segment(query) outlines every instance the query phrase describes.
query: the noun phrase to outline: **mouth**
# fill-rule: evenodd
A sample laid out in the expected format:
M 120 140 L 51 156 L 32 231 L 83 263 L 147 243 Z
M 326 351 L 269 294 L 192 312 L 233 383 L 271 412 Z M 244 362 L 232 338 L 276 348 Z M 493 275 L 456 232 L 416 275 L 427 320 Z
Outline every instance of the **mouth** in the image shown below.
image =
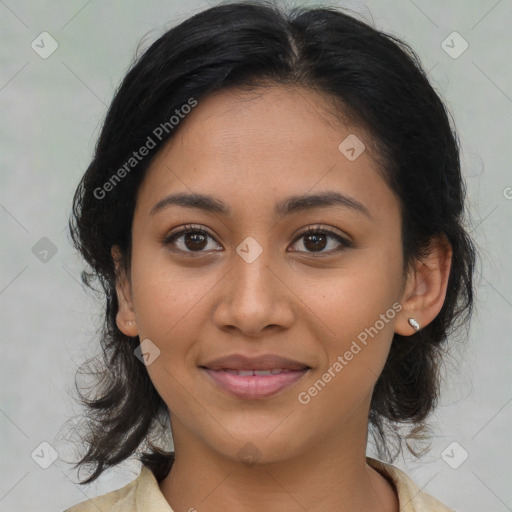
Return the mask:
M 242 370 L 229 368 L 217 370 L 205 367 L 199 367 L 209 378 L 212 383 L 217 387 L 239 398 L 249 400 L 262 399 L 270 397 L 280 392 L 283 392 L 299 382 L 310 371 L 311 367 L 306 367 L 302 369 L 294 370 L 286 368 L 276 368 L 261 370 L 252 369 L 246 370 Z
M 257 356 L 238 354 L 234 353 L 224 356 L 199 366 L 201 370 L 208 378 L 210 383 L 223 391 L 242 399 L 250 400 L 267 398 L 288 389 L 299 382 L 312 369 L 307 364 L 275 354 L 268 353 Z

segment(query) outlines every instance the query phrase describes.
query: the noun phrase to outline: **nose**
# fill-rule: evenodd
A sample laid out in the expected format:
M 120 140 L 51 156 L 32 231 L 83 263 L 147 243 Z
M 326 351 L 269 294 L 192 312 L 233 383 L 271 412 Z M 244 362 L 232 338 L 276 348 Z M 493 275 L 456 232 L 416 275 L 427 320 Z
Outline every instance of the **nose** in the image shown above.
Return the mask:
M 219 329 L 231 331 L 237 330 L 248 337 L 258 337 L 267 335 L 270 329 L 276 330 L 289 329 L 294 322 L 293 294 L 279 269 L 279 265 L 270 258 L 269 251 L 265 250 L 253 261 L 249 263 L 236 253 L 233 254 L 233 265 L 230 271 L 219 288 L 219 302 L 215 309 L 213 319 L 214 323 Z

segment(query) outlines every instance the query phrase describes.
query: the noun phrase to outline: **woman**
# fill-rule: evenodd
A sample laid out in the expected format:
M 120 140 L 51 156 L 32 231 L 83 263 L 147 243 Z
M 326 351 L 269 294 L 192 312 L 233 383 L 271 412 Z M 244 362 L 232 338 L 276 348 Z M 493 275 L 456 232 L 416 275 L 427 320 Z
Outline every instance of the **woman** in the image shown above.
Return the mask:
M 77 465 L 94 467 L 88 483 L 135 453 L 144 465 L 138 478 L 123 488 L 67 509 L 72 512 L 95 510 L 190 511 L 246 510 L 407 512 L 451 510 L 416 487 L 409 477 L 391 465 L 366 456 L 368 432 L 372 433 L 379 456 L 391 462 L 403 445 L 422 440 L 439 393 L 439 361 L 452 328 L 469 320 L 473 301 L 474 247 L 463 226 L 464 194 L 457 139 L 444 105 L 427 80 L 414 52 L 404 43 L 332 8 L 301 8 L 285 13 L 268 2 L 239 2 L 207 9 L 165 33 L 142 55 L 127 74 L 110 107 L 91 162 L 76 192 L 70 226 L 73 240 L 91 268 L 84 282 L 97 278 L 106 294 L 105 325 L 101 338 L 104 360 L 93 398 L 82 398 L 88 410 L 85 440 L 89 448 Z M 172 431 L 173 452 L 167 442 Z

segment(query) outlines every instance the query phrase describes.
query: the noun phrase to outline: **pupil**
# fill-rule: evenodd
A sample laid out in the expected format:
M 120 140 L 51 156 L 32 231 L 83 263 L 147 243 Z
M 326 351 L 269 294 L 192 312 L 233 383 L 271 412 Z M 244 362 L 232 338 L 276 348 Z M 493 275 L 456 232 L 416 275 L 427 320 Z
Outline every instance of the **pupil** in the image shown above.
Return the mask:
M 185 243 L 188 249 L 193 250 L 199 250 L 205 248 L 206 237 L 199 233 L 189 233 L 185 235 Z
M 326 237 L 323 235 L 319 235 L 313 234 L 311 235 L 307 235 L 306 239 L 307 239 L 306 244 L 305 242 L 305 246 L 309 249 L 313 248 L 314 249 L 322 249 L 325 247 L 325 243 Z M 308 241 L 312 241 L 311 240 L 314 242 L 312 247 L 308 247 Z M 323 239 L 323 244 L 318 245 L 318 241 L 319 239 Z

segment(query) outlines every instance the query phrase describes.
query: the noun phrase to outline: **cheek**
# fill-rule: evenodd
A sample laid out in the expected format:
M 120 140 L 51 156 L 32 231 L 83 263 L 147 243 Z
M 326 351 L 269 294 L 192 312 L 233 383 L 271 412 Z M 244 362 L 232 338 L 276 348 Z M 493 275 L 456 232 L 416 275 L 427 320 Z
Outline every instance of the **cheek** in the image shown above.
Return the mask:
M 380 313 L 384 313 L 399 296 L 401 284 L 401 261 L 394 252 L 385 257 L 381 251 L 369 250 L 361 250 L 345 260 L 343 268 L 336 269 L 328 275 L 321 279 L 310 279 L 307 289 L 303 290 L 304 295 L 309 290 L 308 294 L 316 303 L 316 309 L 339 327 L 340 323 L 347 325 L 359 325 L 363 329 L 369 321 L 373 322 L 378 318 Z
M 187 363 L 194 360 L 196 349 L 193 342 L 200 336 L 199 330 L 204 323 L 207 312 L 204 308 L 205 294 L 212 286 L 209 282 L 194 275 L 167 262 L 156 259 L 132 267 L 133 298 L 141 342 L 144 338 L 151 340 L 159 349 L 159 355 L 147 368 L 149 376 L 156 390 L 170 409 L 179 416 L 186 413 L 191 406 L 188 393 L 184 392 L 183 384 L 189 377 L 190 368 Z
M 401 284 L 401 260 L 398 251 L 390 251 L 386 259 L 381 252 L 377 256 L 373 250 L 354 255 L 354 260 L 332 275 L 330 279 L 311 280 L 301 293 L 308 293 L 310 298 L 305 301 L 316 315 L 312 315 L 316 338 L 324 340 L 323 347 L 330 365 L 340 356 L 350 360 L 350 366 L 362 368 L 366 367 L 374 373 L 380 373 L 387 356 L 393 335 L 396 316 L 401 307 L 398 301 Z
M 172 263 L 168 255 L 164 249 L 155 249 L 153 241 L 153 249 L 145 249 L 143 243 L 139 243 L 139 248 L 134 247 L 132 269 L 132 286 L 134 306 L 141 335 L 151 339 L 153 337 L 163 343 L 172 338 L 176 338 L 175 333 L 184 323 L 190 323 L 190 317 L 196 314 L 202 298 L 207 290 L 211 288 L 209 281 L 215 277 L 210 274 L 202 274 L 198 268 L 184 268 Z M 150 247 L 149 240 L 145 246 Z
M 334 280 L 328 290 L 322 296 L 325 300 L 313 305 L 321 321 L 313 320 L 318 351 L 322 351 L 321 364 L 315 370 L 315 377 L 305 386 L 298 390 L 300 403 L 307 405 L 309 413 L 313 416 L 325 417 L 325 409 L 330 411 L 329 425 L 338 424 L 352 412 L 363 409 L 368 406 L 372 391 L 387 359 L 394 331 L 394 319 L 401 305 L 393 299 L 393 294 L 384 292 L 383 288 L 369 282 L 364 286 L 359 278 Z

